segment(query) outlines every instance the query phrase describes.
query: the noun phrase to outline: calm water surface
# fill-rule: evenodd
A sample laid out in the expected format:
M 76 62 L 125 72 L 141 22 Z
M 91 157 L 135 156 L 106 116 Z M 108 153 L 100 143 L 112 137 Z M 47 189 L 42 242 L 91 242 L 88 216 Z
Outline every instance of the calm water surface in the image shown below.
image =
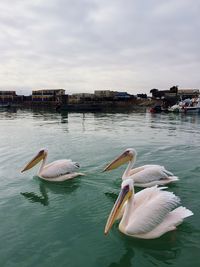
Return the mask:
M 39 267 L 51 266 L 90 267 L 113 267 L 122 266 L 126 267 L 177 266 L 200 266 L 200 210 L 199 205 L 200 193 L 200 116 L 165 114 L 133 113 L 125 114 L 108 114 L 76 113 L 62 114 L 45 111 L 29 111 L 19 110 L 15 111 L 1 110 L 0 115 L 0 234 L 1 241 L 0 260 L 0 266 Z M 134 147 L 138 152 L 137 165 L 160 163 L 164 165 L 176 175 L 180 177 L 180 181 L 175 184 L 169 186 L 169 190 L 181 197 L 182 204 L 193 211 L 194 215 L 186 220 L 176 231 L 168 233 L 158 239 L 152 240 L 140 240 L 127 237 L 119 232 L 116 223 L 107 237 L 103 233 L 107 217 L 118 194 L 121 182 L 120 178 L 125 166 L 114 171 L 105 173 L 101 172 L 105 165 L 127 147 Z M 35 176 L 38 170 L 37 166 L 28 172 L 21 175 L 20 171 L 26 162 L 33 157 L 38 150 L 44 147 L 49 149 L 48 161 L 64 158 L 70 158 L 80 163 L 82 171 L 86 176 L 61 183 L 52 183 L 42 181 Z

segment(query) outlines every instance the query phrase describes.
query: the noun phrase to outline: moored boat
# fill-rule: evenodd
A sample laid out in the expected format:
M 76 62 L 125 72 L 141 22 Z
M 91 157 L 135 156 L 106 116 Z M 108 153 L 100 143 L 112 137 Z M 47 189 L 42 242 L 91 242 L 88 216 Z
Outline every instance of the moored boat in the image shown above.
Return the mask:
M 190 113 L 200 113 L 200 98 L 196 99 L 186 99 L 182 101 L 181 100 L 178 104 L 171 106 L 173 107 L 168 108 L 168 111 L 173 112 Z

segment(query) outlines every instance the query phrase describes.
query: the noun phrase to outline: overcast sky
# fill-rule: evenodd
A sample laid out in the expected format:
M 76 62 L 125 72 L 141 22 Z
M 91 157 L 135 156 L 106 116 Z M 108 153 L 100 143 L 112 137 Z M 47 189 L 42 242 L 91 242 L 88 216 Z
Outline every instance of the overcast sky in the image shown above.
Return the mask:
M 90 0 L 1 0 L 0 5 L 0 90 L 13 89 L 26 94 L 33 89 L 50 88 L 65 88 L 67 93 L 84 92 L 92 92 L 98 89 L 106 89 L 131 92 L 130 93 L 149 92 L 151 88 L 167 89 L 174 85 L 178 85 L 182 88 L 200 88 L 200 0 Z

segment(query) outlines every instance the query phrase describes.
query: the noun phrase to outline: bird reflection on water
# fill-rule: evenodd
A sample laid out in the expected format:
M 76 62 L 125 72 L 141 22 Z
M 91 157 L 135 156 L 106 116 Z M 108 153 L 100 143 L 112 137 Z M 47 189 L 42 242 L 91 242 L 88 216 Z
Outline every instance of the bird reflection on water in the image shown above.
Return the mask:
M 39 195 L 33 192 L 21 192 L 20 194 L 22 195 L 31 202 L 38 203 L 39 203 L 45 206 L 48 206 L 49 202 L 49 198 L 45 187 L 42 183 L 40 183 L 39 188 L 41 195 Z
M 142 253 L 142 257 L 144 258 L 144 261 L 150 262 L 154 265 L 156 265 L 160 263 L 171 264 L 171 260 L 177 259 L 181 253 L 181 244 L 178 244 L 178 242 L 175 237 L 176 233 L 174 232 L 172 233 L 167 233 L 165 236 L 158 239 L 153 240 L 149 240 L 133 239 L 129 237 L 124 237 L 121 233 L 120 235 L 122 239 L 124 242 L 125 247 L 125 251 L 120 258 L 118 262 L 113 262 L 107 266 L 110 267 L 124 267 L 122 266 L 130 267 L 134 266 L 134 256 L 138 259 L 137 255 L 141 253 Z
M 41 205 L 48 206 L 49 204 L 49 200 L 48 191 L 52 192 L 55 194 L 69 194 L 77 190 L 80 185 L 80 181 L 78 178 L 75 180 L 69 180 L 61 183 L 57 182 L 54 182 L 53 184 L 46 181 L 40 180 L 39 183 L 39 188 L 40 194 L 33 192 L 21 192 L 20 194 L 22 195 L 31 202 L 34 203 L 40 203 Z M 34 178 L 39 178 L 36 176 L 34 176 Z

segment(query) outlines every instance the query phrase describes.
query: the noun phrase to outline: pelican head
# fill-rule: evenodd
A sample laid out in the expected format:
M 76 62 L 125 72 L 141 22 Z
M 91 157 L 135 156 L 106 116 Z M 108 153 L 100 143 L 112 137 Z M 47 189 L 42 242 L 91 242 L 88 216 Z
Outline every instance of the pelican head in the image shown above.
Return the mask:
M 47 153 L 48 153 L 47 149 L 41 149 L 33 159 L 29 162 L 28 162 L 21 172 L 27 171 L 28 170 L 32 168 L 33 167 L 42 160 L 46 158 L 47 157 Z
M 121 190 L 115 203 L 111 211 L 109 216 L 105 227 L 104 233 L 106 236 L 114 223 L 124 204 L 133 194 L 134 193 L 133 186 L 133 180 L 129 178 L 125 180 L 124 180 L 121 185 Z
M 119 156 L 111 162 L 111 163 L 107 165 L 103 171 L 107 171 L 115 169 L 124 164 L 134 159 L 135 161 L 137 154 L 136 150 L 132 148 L 129 148 L 127 149 Z

